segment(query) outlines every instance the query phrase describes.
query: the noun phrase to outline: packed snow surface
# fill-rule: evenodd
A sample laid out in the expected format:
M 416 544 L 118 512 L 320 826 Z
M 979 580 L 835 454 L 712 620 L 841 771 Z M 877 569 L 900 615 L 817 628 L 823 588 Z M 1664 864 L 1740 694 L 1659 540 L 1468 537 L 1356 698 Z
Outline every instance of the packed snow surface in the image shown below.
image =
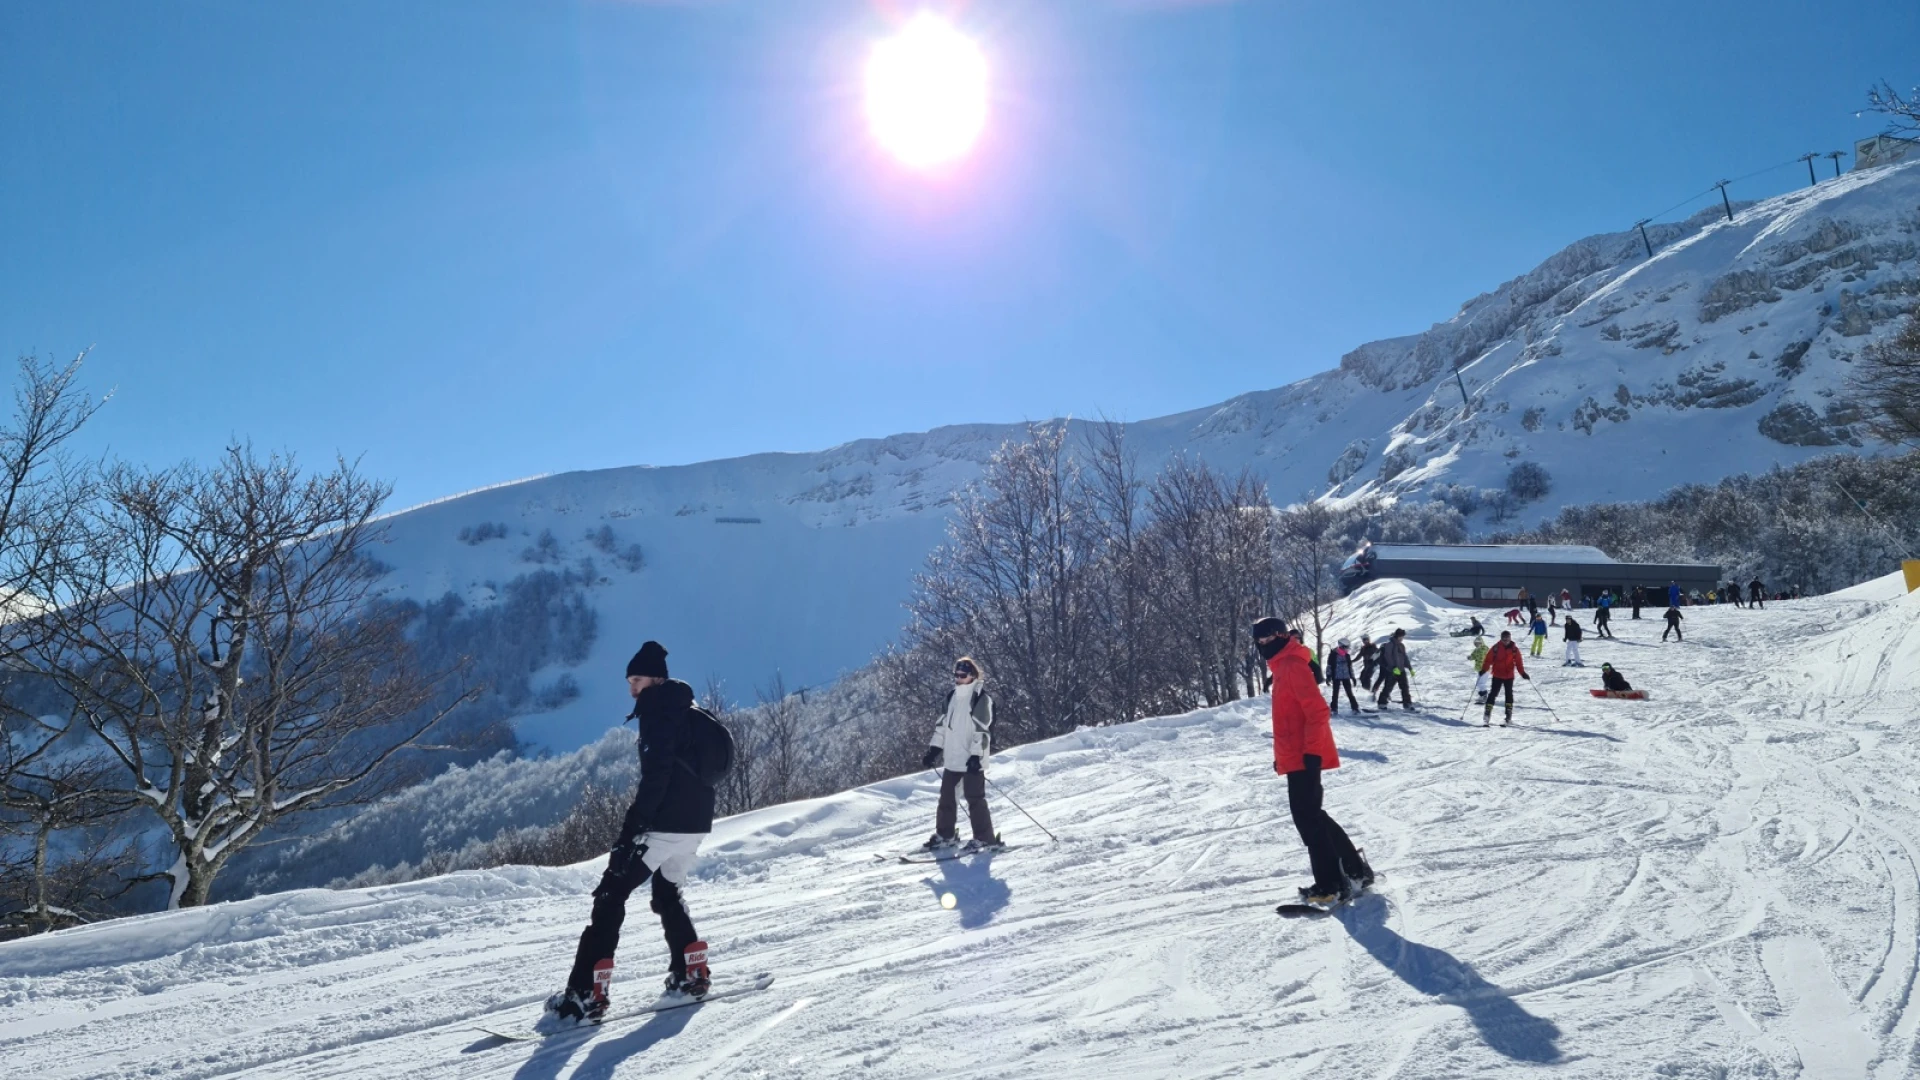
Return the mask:
M 1335 636 L 1409 627 L 1420 711 L 1339 716 L 1335 729 L 1346 765 L 1327 776 L 1328 805 L 1386 875 L 1379 892 L 1333 918 L 1287 922 L 1271 912 L 1308 874 L 1269 755 L 1265 699 L 1071 735 L 993 757 L 995 819 L 1016 851 L 932 867 L 875 861 L 928 834 L 935 790 L 925 774 L 721 821 L 688 893 L 723 988 L 764 970 L 778 975 L 769 992 L 608 1026 L 542 1045 L 500 1043 L 472 1025 L 529 1023 L 565 971 L 599 866 L 501 869 L 352 892 L 304 891 L 103 924 L 0 946 L 0 1056 L 8 1076 L 35 1077 L 778 1077 L 1405 1077 L 1904 1077 L 1915 1073 L 1920 915 L 1920 798 L 1911 726 L 1920 685 L 1920 602 L 1889 579 L 1845 594 L 1748 610 L 1687 608 L 1685 643 L 1660 644 L 1660 621 L 1617 618 L 1618 641 L 1586 639 L 1587 669 L 1561 668 L 1559 642 L 1531 667 L 1515 729 L 1484 728 L 1467 712 L 1469 641 L 1445 636 L 1467 613 L 1403 582 L 1372 583 L 1335 615 Z M 631 906 L 615 1001 L 649 1001 L 664 958 L 644 898 Z M 1599 662 L 1614 661 L 1651 701 L 1593 700 Z M 1011 796 L 1060 836 L 1051 843 L 1006 799 Z

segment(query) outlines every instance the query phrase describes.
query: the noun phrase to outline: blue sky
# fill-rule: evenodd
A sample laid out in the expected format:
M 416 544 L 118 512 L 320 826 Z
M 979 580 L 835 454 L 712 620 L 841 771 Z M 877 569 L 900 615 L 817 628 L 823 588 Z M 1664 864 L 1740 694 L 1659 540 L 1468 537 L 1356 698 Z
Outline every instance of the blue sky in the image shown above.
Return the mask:
M 0 346 L 63 358 L 89 346 L 88 383 L 115 392 L 87 446 L 154 463 L 209 456 L 236 435 L 322 462 L 338 449 L 396 484 L 399 505 L 534 473 L 794 450 L 949 423 L 1100 413 L 1136 419 L 1208 404 L 1325 370 L 1360 342 L 1420 330 L 1581 236 L 1623 228 L 1710 184 L 1879 131 L 1878 118 L 1854 116 L 1874 80 L 1919 83 L 1920 3 L 1322 3 L 1105 0 L 939 3 L 986 51 L 995 95 L 984 139 L 963 168 L 934 179 L 906 173 L 871 144 L 858 101 L 864 53 L 909 6 L 880 0 L 542 3 L 18 3 L 0 9 Z M 1806 182 L 1797 164 L 1734 185 L 1735 198 L 1758 198 Z

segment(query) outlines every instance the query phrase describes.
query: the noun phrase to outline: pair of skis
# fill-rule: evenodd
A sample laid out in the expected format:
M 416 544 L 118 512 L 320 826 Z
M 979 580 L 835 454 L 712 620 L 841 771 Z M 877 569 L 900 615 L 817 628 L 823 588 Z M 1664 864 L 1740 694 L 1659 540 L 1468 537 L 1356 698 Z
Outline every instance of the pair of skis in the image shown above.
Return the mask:
M 873 856 L 876 861 L 883 863 L 892 861 L 904 864 L 929 864 L 949 862 L 974 855 L 991 855 L 1013 850 L 1017 845 L 999 844 L 992 844 L 967 853 L 957 849 L 936 850 L 918 849 L 912 854 L 890 855 L 877 853 Z

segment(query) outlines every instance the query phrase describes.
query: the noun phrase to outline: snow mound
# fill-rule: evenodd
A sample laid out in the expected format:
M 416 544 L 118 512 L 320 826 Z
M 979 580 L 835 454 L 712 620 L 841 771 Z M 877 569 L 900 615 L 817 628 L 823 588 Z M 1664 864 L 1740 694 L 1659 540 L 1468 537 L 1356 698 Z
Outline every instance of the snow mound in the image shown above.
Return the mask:
M 1347 637 L 1357 649 L 1361 634 L 1370 634 L 1377 642 L 1389 637 L 1395 628 L 1405 628 L 1409 639 L 1421 640 L 1447 636 L 1452 630 L 1465 628 L 1476 613 L 1486 622 L 1487 610 L 1455 604 L 1416 582 L 1404 579 L 1385 578 L 1368 582 L 1336 604 L 1329 625 L 1328 642 Z

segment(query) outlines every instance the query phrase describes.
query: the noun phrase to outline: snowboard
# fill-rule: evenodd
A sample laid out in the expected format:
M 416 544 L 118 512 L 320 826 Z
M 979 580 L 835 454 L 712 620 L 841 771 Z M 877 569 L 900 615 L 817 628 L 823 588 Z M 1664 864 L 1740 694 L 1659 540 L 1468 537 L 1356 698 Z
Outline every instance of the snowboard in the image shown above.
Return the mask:
M 1618 691 L 1613 691 L 1601 689 L 1594 689 L 1589 692 L 1595 698 L 1608 698 L 1632 700 L 1645 700 L 1649 698 L 1648 692 L 1644 690 Z
M 1330 915 L 1352 904 L 1361 898 L 1371 894 L 1372 890 L 1368 888 L 1357 891 L 1348 899 L 1326 906 L 1299 902 L 1282 903 L 1276 907 L 1276 913 L 1285 918 L 1316 917 Z
M 775 977 L 770 972 L 754 976 L 754 984 L 711 992 L 700 998 L 665 996 L 651 1004 L 630 1009 L 612 1010 L 598 1022 L 581 1024 L 545 1032 L 532 1029 L 511 1028 L 503 1024 L 493 1026 L 475 1025 L 474 1029 L 499 1039 L 516 1042 L 534 1042 L 571 1035 L 590 1033 L 607 1024 L 644 1016 L 707 1004 L 716 1001 L 763 991 L 770 987 Z
M 880 862 L 894 861 L 905 864 L 929 864 L 953 861 L 970 856 L 960 854 L 959 849 L 950 849 L 942 854 L 925 853 L 897 855 L 875 854 L 874 858 Z M 1000 844 L 982 849 L 972 854 L 981 855 L 997 854 L 1014 849 L 1015 845 Z

